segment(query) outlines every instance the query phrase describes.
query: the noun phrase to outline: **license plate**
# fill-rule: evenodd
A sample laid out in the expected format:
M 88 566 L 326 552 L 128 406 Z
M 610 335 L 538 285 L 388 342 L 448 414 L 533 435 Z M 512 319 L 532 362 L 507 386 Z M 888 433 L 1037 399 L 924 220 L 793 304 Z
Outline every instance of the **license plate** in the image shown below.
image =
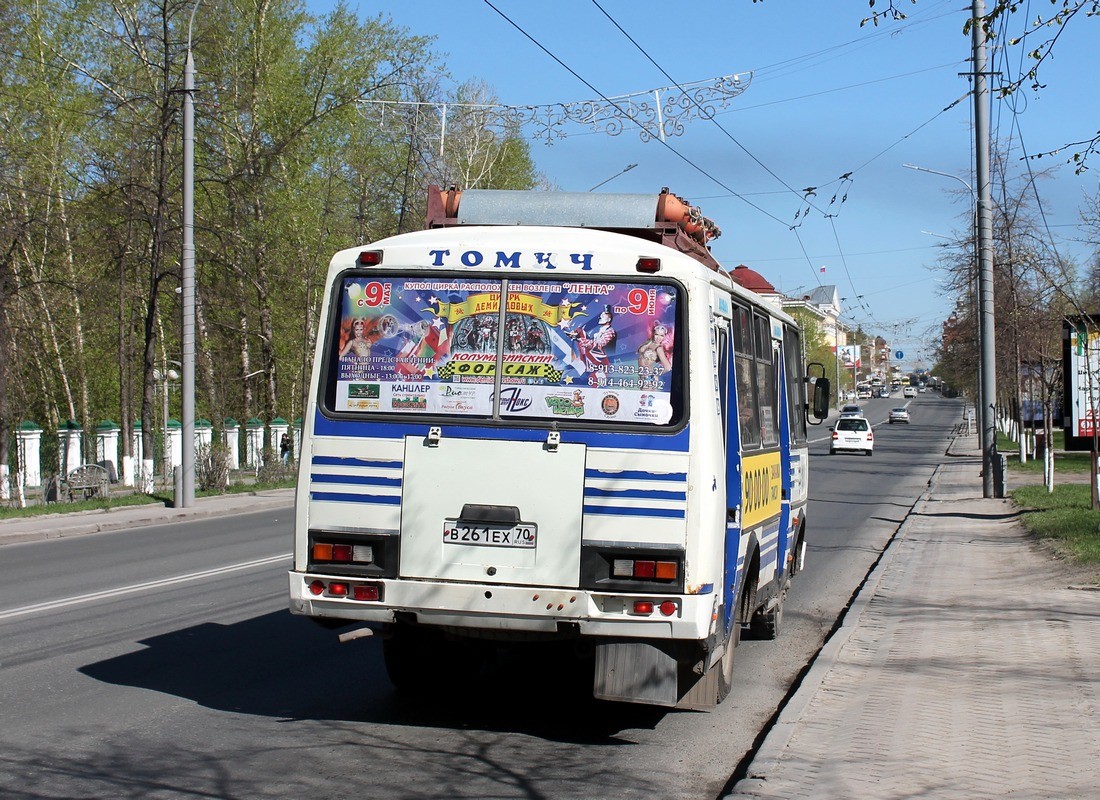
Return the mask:
M 522 523 L 510 526 L 474 525 L 447 518 L 443 526 L 443 541 L 447 544 L 462 544 L 469 545 L 526 549 L 536 548 L 537 528 L 535 524 Z

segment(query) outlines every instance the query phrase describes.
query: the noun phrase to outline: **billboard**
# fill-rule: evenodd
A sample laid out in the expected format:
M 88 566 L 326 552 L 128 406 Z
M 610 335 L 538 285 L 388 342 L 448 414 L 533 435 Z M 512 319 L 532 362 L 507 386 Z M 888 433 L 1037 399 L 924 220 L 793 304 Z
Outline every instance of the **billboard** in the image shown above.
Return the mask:
M 1100 316 L 1089 315 L 1069 318 L 1063 321 L 1063 428 L 1065 436 L 1065 448 L 1072 450 L 1090 450 L 1100 414 Z
M 860 356 L 861 349 L 859 345 L 845 345 L 837 348 L 839 361 L 846 369 L 861 369 Z

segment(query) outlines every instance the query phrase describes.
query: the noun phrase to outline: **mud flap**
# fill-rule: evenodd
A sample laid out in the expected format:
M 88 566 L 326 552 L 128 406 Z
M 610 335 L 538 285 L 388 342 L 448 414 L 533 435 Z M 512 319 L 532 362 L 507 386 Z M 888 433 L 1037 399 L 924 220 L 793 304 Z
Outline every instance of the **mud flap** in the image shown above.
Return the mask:
M 717 663 L 700 675 L 689 669 L 681 669 L 681 697 L 677 704 L 677 708 L 691 710 L 710 710 L 718 707 L 717 699 L 721 667 L 720 663 Z
M 674 707 L 678 699 L 678 662 L 674 657 L 652 644 L 639 642 L 612 642 L 598 644 L 595 648 L 595 669 L 593 693 L 597 699 Z

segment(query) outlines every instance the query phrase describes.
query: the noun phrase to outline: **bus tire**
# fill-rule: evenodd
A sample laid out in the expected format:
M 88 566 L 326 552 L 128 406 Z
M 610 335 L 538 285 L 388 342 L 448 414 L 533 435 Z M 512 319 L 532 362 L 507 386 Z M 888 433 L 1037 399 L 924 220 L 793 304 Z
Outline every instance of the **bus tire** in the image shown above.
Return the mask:
M 721 704 L 732 691 L 733 683 L 733 670 L 735 655 L 735 649 L 739 644 L 746 597 L 746 586 L 742 584 L 734 611 L 734 617 L 731 623 L 731 628 L 726 641 L 724 653 L 716 667 L 718 671 L 717 703 Z

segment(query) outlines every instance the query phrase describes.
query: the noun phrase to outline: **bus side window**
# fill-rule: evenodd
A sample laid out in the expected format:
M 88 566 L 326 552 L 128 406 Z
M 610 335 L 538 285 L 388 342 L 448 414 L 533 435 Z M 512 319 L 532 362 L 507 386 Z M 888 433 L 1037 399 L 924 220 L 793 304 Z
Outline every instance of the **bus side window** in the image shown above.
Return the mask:
M 768 317 L 758 316 L 754 318 L 756 366 L 756 383 L 758 412 L 761 426 L 760 430 L 764 446 L 778 444 L 778 398 L 777 371 L 775 361 L 775 352 L 772 346 Z
M 752 319 L 751 311 L 742 307 L 735 307 L 733 311 L 733 323 L 735 354 L 735 378 L 737 393 L 737 402 L 741 449 L 759 447 L 761 440 L 761 431 L 755 389 L 755 370 Z

